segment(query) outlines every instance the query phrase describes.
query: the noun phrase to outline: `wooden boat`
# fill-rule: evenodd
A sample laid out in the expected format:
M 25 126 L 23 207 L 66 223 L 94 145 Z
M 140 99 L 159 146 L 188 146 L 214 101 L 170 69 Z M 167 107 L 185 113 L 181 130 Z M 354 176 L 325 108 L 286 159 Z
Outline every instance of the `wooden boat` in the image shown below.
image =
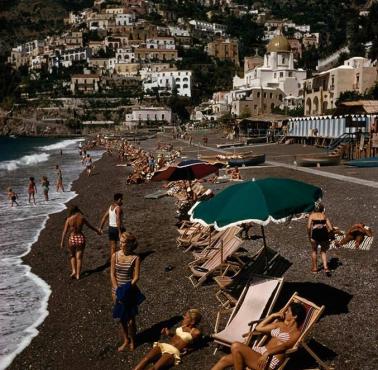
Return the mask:
M 378 167 L 378 157 L 371 157 L 369 158 L 365 158 L 357 160 L 353 160 L 346 163 L 346 165 L 351 166 L 363 168 L 374 167 Z
M 235 158 L 231 159 L 228 161 L 228 165 L 232 167 L 254 166 L 256 166 L 265 162 L 265 154 L 261 154 L 263 155 L 257 155 L 239 158 Z
M 340 156 L 320 155 L 316 156 L 305 156 L 297 157 L 296 160 L 296 164 L 299 166 L 307 167 L 322 166 L 332 166 L 339 165 L 341 160 Z

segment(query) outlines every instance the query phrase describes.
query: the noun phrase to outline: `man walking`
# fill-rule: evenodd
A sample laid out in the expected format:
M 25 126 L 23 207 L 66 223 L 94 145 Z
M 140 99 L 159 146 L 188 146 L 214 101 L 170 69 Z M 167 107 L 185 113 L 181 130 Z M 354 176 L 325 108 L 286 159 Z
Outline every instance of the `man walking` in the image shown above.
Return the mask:
M 99 229 L 102 231 L 104 225 L 107 219 L 109 222 L 108 233 L 109 239 L 110 255 L 110 259 L 115 252 L 116 252 L 117 244 L 119 240 L 121 233 L 125 231 L 122 220 L 123 214 L 122 206 L 123 200 L 123 194 L 117 192 L 114 196 L 114 200 L 108 209 L 102 217 Z

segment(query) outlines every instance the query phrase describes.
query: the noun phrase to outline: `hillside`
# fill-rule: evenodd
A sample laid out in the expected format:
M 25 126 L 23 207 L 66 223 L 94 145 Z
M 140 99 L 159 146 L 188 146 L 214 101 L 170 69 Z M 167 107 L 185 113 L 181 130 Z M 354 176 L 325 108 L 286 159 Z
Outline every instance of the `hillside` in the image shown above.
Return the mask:
M 92 5 L 94 1 L 88 0 L 0 0 L 0 56 L 4 55 L 9 53 L 9 49 L 18 43 L 21 43 L 34 38 L 41 38 L 59 31 L 63 29 L 63 19 L 69 10 L 78 10 Z

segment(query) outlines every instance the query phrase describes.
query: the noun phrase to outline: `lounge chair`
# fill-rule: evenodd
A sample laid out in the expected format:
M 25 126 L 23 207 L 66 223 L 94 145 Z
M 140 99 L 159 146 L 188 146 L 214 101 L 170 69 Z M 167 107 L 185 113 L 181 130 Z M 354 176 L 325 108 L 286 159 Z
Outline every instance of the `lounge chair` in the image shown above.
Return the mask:
M 198 243 L 202 241 L 204 245 L 208 245 L 208 240 L 212 231 L 211 232 L 211 227 L 205 226 L 198 224 L 193 226 L 193 228 L 190 228 L 183 234 L 176 239 L 177 245 L 177 247 L 183 247 L 187 248 L 190 247 L 192 243 L 198 242 Z
M 250 331 L 249 323 L 260 319 L 268 315 L 275 303 L 283 284 L 283 278 L 274 278 L 257 275 L 252 275 L 242 292 L 234 308 L 226 310 L 221 310 L 218 312 L 215 326 L 215 332 L 212 336 L 215 342 L 224 346 L 229 346 L 236 341 L 242 342 L 246 339 L 242 336 Z M 218 332 L 219 325 L 222 315 L 232 312 L 224 329 Z
M 265 248 L 258 247 L 252 256 L 249 257 L 249 261 L 245 264 L 243 268 L 237 275 L 232 278 L 228 276 L 221 275 L 213 277 L 214 280 L 220 288 L 215 295 L 217 299 L 224 308 L 229 308 L 235 305 L 240 294 L 249 280 L 251 275 L 257 275 L 282 276 L 282 271 L 277 271 L 275 267 L 277 262 L 281 260 L 280 255 L 275 251 L 267 247 Z
M 210 236 L 210 240 L 206 246 L 202 251 L 198 252 L 193 252 L 194 259 L 197 259 L 205 257 L 209 257 L 216 253 L 220 249 L 222 245 L 227 244 L 229 240 L 236 236 L 240 234 L 241 228 L 237 226 L 233 226 L 225 230 L 220 231 L 216 231 Z M 199 243 L 193 242 L 190 249 L 197 249 L 203 245 L 199 245 Z
M 213 254 L 211 256 L 200 258 L 192 262 L 188 266 L 192 273 L 189 278 L 194 287 L 198 287 L 212 275 L 218 271 L 223 269 L 225 275 L 229 273 L 235 274 L 240 271 L 241 267 L 240 263 L 234 263 L 227 260 L 239 249 L 243 242 L 244 241 L 235 235 L 233 237 L 228 239 L 226 243 L 222 243 L 222 246 Z
M 290 359 L 290 356 L 294 353 L 302 346 L 315 360 L 321 368 L 328 370 L 330 369 L 315 353 L 308 345 L 306 342 L 306 340 L 312 330 L 314 325 L 318 320 L 322 314 L 326 306 L 318 306 L 304 298 L 300 297 L 296 291 L 289 300 L 285 306 L 285 309 L 292 302 L 296 302 L 301 304 L 305 307 L 306 311 L 306 316 L 305 320 L 302 325 L 301 330 L 301 335 L 293 346 L 293 347 L 285 351 L 285 359 L 282 363 L 278 368 L 278 370 L 284 369 Z M 253 341 L 253 335 L 260 334 L 252 330 L 247 340 L 247 344 L 250 345 L 257 342 L 257 346 L 263 346 L 268 336 L 264 336 L 260 341 Z M 253 326 L 257 323 L 252 321 L 249 325 Z M 268 360 L 266 367 L 267 369 L 269 366 L 269 362 Z

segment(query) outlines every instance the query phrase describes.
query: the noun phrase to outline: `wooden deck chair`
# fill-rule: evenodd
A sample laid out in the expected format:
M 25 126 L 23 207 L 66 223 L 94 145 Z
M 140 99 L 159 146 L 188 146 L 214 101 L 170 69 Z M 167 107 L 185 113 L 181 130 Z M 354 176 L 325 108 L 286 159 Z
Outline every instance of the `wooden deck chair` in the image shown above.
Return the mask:
M 198 252 L 192 252 L 195 259 L 203 258 L 205 257 L 209 257 L 214 254 L 219 250 L 221 246 L 227 243 L 229 239 L 231 239 L 240 233 L 241 229 L 239 226 L 234 226 L 224 230 L 220 231 L 216 231 L 213 235 L 211 239 L 211 243 L 206 246 L 202 251 Z M 198 243 L 192 243 L 191 249 L 198 249 L 199 245 Z
M 276 276 L 269 274 L 271 267 L 274 266 L 275 262 L 279 257 L 279 253 L 268 247 L 255 246 L 257 247 L 253 254 L 249 257 L 249 261 L 244 266 L 242 270 L 237 275 L 232 278 L 231 277 L 222 275 L 213 277 L 214 280 L 220 288 L 215 295 L 217 300 L 218 300 L 223 308 L 232 308 L 237 302 L 237 297 L 239 297 L 246 284 L 252 275 L 263 275 Z
M 267 316 L 271 311 L 281 290 L 283 283 L 283 278 L 275 278 L 257 275 L 252 275 L 249 281 L 245 286 L 234 308 L 226 310 L 221 310 L 218 312 L 214 331 L 216 332 L 212 336 L 216 344 L 230 347 L 234 341 L 245 342 L 244 335 L 250 331 L 249 323 L 260 319 Z M 218 332 L 221 316 L 232 312 L 224 329 Z
M 235 234 L 233 237 L 228 239 L 227 243 L 223 243 L 219 250 L 215 253 L 208 257 L 201 258 L 192 262 L 188 266 L 192 272 L 189 278 L 192 283 L 194 287 L 198 287 L 210 277 L 218 271 L 223 269 L 225 274 L 231 273 L 234 275 L 239 271 L 242 266 L 238 263 L 234 263 L 226 260 L 230 257 L 240 248 L 244 241 L 237 236 Z
M 199 226 L 201 224 L 194 222 L 192 222 L 187 220 L 183 220 L 180 226 L 177 230 L 180 235 L 182 235 L 188 232 L 196 230 Z
M 284 369 L 290 359 L 290 356 L 294 353 L 302 346 L 315 360 L 319 365 L 322 369 L 331 370 L 315 353 L 308 345 L 305 340 L 307 339 L 316 322 L 318 321 L 324 310 L 325 306 L 318 306 L 304 298 L 299 296 L 296 291 L 289 300 L 285 306 L 286 309 L 291 302 L 296 302 L 301 304 L 305 307 L 306 311 L 306 317 L 301 327 L 301 334 L 296 343 L 290 349 L 285 351 L 285 360 L 281 363 L 277 369 L 280 370 Z M 252 344 L 253 335 L 257 333 L 252 330 L 250 335 L 247 340 L 247 344 L 250 345 Z M 257 344 L 259 346 L 264 345 L 264 344 L 268 336 L 264 336 Z M 269 360 L 266 365 L 266 369 L 269 368 Z M 249 324 L 253 325 L 256 323 L 252 322 Z
M 219 239 L 223 237 L 224 231 L 220 231 L 216 230 L 212 227 L 211 227 L 208 233 L 204 234 L 200 239 L 193 239 L 190 243 L 185 250 L 185 252 L 192 251 L 194 256 L 196 258 L 202 257 L 206 256 L 207 252 L 204 250 L 210 250 Z
M 184 247 L 186 248 L 192 244 L 190 243 L 198 242 L 202 240 L 207 239 L 210 232 L 211 232 L 211 228 L 207 226 L 199 225 L 201 224 L 196 224 L 191 228 L 187 229 L 187 231 L 176 239 L 177 247 Z

